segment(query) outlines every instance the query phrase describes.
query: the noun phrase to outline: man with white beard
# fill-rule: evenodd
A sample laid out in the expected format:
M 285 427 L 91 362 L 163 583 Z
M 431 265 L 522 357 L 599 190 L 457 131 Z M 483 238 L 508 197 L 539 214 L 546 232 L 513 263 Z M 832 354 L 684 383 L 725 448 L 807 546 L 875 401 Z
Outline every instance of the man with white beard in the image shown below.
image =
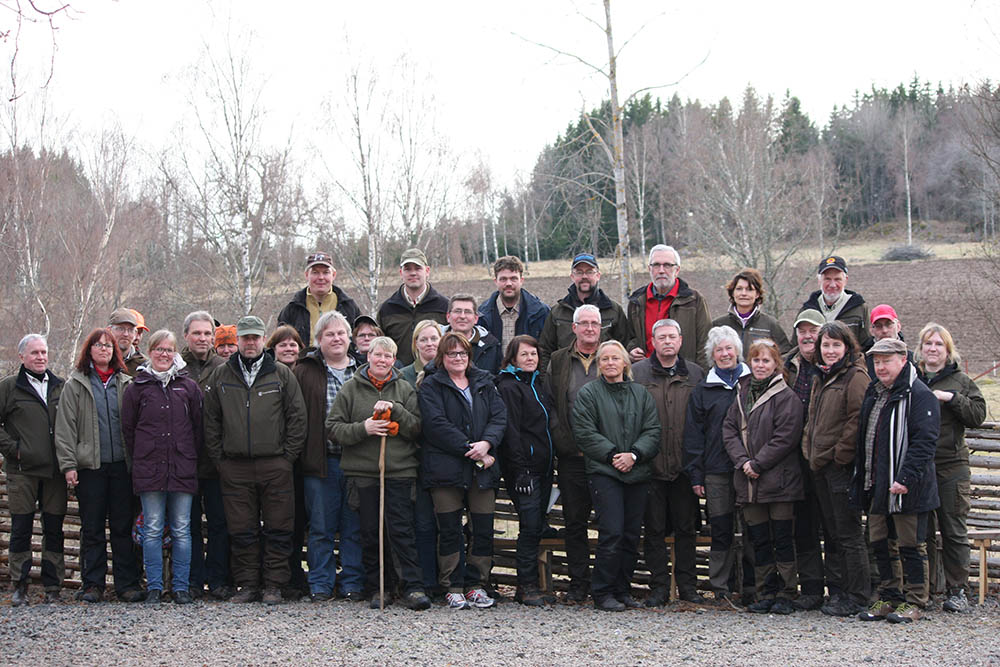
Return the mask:
M 838 256 L 830 256 L 823 259 L 818 266 L 817 275 L 819 289 L 813 292 L 801 306 L 800 311 L 811 309 L 821 312 L 826 322 L 839 320 L 848 326 L 857 339 L 863 351 L 869 349 L 873 341 L 870 331 L 870 320 L 869 309 L 863 297 L 858 293 L 845 289 L 848 281 L 848 268 L 844 259 Z

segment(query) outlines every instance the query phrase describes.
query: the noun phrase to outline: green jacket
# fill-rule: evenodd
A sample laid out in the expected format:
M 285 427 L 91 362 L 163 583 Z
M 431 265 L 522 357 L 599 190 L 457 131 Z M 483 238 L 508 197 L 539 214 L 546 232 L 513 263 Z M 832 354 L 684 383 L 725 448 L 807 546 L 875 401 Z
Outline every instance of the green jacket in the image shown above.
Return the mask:
M 367 434 L 363 422 L 372 416 L 375 403 L 380 400 L 392 401 L 391 420 L 399 423 L 399 435 L 386 437 L 385 477 L 390 478 L 416 478 L 419 465 L 419 451 L 417 440 L 421 432 L 421 420 L 416 391 L 412 385 L 402 379 L 397 369 L 392 369 L 392 376 L 380 391 L 369 381 L 367 364 L 359 369 L 337 394 L 326 421 L 326 426 L 330 437 L 342 445 L 341 469 L 345 474 L 363 477 L 379 477 L 380 437 Z
M 84 469 L 92 470 L 101 468 L 100 436 L 96 405 L 89 377 L 78 370 L 74 370 L 63 387 L 56 416 L 55 441 L 57 460 L 60 473 Z M 116 387 L 120 413 L 125 388 L 133 379 L 122 371 L 115 373 Z M 127 448 L 125 448 L 126 458 L 131 468 L 131 459 Z
M 47 370 L 48 384 L 46 402 L 40 399 L 28 381 L 26 371 L 22 365 L 18 373 L 7 377 L 0 382 L 0 453 L 3 457 L 6 472 L 54 479 L 58 474 L 54 441 L 54 430 L 59 399 L 63 384 L 62 379 Z
M 643 386 L 629 380 L 619 383 L 609 383 L 602 378 L 585 385 L 579 392 L 573 410 L 573 434 L 585 458 L 586 474 L 603 474 L 628 484 L 643 482 L 651 477 L 653 460 L 659 450 L 661 430 L 656 406 L 652 396 Z M 638 457 L 630 473 L 622 473 L 611 465 L 610 460 L 615 453 L 632 452 Z
M 280 456 L 294 462 L 303 449 L 306 435 L 306 410 L 300 387 L 291 370 L 282 364 L 277 364 L 269 354 L 264 354 L 261 367 L 251 387 L 247 386 L 240 364 L 239 354 L 233 354 L 227 362 L 212 373 L 205 389 L 204 412 L 205 447 L 214 461 L 224 458 L 250 458 Z
M 940 430 L 935 457 L 935 467 L 939 477 L 947 476 L 957 468 L 969 466 L 969 453 L 965 438 L 965 428 L 978 428 L 986 418 L 986 405 L 985 400 L 979 388 L 969 376 L 959 370 L 956 364 L 950 363 L 932 379 L 927 380 L 922 368 L 919 374 L 931 390 L 939 390 L 953 393 L 954 397 L 948 403 L 940 402 Z

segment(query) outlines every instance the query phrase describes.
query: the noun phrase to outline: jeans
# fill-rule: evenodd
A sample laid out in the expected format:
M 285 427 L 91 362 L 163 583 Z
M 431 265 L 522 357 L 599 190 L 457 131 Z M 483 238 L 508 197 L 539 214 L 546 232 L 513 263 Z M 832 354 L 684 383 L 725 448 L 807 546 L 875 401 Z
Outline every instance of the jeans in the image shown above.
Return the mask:
M 592 588 L 593 599 L 598 603 L 610 596 L 618 599 L 630 594 L 631 581 L 637 559 L 640 534 L 648 492 L 648 482 L 628 484 L 606 475 L 594 474 L 588 476 L 588 482 L 597 519 L 599 535 L 596 552 Z
M 93 588 L 104 590 L 107 571 L 107 540 L 105 524 L 109 525 L 115 591 L 120 594 L 140 587 L 139 565 L 134 557 L 131 538 L 132 520 L 132 487 L 131 478 L 125 462 L 106 463 L 96 470 L 78 470 L 79 483 L 76 489 L 81 521 L 81 575 L 84 589 Z
M 231 583 L 230 568 L 229 535 L 223 505 L 221 483 L 218 478 L 201 478 L 199 482 L 199 493 L 193 497 L 190 527 L 192 543 L 192 551 L 190 575 L 190 589 L 202 591 L 206 583 L 211 591 Z M 207 546 L 202 531 L 202 513 L 207 520 Z
M 538 559 L 539 543 L 544 525 L 552 484 L 551 477 L 532 475 L 533 486 L 531 494 L 520 494 L 510 484 L 508 491 L 517 511 L 519 524 L 516 551 L 517 585 L 523 588 L 537 588 L 539 584 Z
M 190 531 L 191 507 L 193 494 L 157 491 L 140 493 L 144 517 L 142 547 L 148 590 L 163 590 L 163 530 L 166 518 L 169 522 L 172 544 L 172 588 L 174 592 L 188 590 L 192 547 Z
M 337 584 L 337 560 L 334 554 L 334 541 L 336 534 L 340 533 L 339 556 L 342 570 L 339 585 L 343 593 L 362 591 L 364 584 L 359 516 L 348 505 L 346 497 L 346 480 L 340 467 L 340 457 L 327 456 L 327 477 L 304 476 L 305 507 L 308 519 L 308 581 L 310 592 L 314 594 L 333 594 Z

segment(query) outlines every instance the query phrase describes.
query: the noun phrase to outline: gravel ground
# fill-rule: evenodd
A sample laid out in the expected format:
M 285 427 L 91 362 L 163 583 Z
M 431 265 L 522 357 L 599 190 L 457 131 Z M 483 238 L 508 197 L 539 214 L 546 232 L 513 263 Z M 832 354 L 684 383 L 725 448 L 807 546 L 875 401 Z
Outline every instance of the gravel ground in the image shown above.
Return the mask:
M 614 614 L 595 612 L 591 606 L 555 606 L 533 610 L 507 601 L 490 610 L 450 611 L 438 605 L 426 612 L 413 612 L 395 606 L 381 612 L 345 600 L 322 604 L 290 603 L 275 607 L 208 602 L 182 607 L 165 604 L 153 610 L 142 605 L 70 603 L 11 608 L 6 594 L 0 604 L 0 664 L 263 664 L 319 662 L 361 664 L 465 664 L 475 662 L 502 664 L 617 664 L 644 665 L 691 661 L 706 664 L 776 665 L 887 664 L 901 665 L 932 664 L 968 665 L 1000 664 L 1000 612 L 995 601 L 960 616 L 937 611 L 916 624 L 900 626 L 826 617 L 819 612 L 801 612 L 785 617 L 697 609 L 683 603 L 661 610 L 636 610 Z

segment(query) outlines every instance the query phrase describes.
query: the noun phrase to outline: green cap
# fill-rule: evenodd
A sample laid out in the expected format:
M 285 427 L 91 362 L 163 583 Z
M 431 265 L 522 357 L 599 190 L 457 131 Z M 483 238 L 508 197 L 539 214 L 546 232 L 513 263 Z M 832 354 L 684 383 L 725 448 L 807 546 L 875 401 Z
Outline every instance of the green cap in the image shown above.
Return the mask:
M 254 335 L 264 336 L 266 332 L 264 323 L 259 317 L 248 315 L 240 318 L 237 323 L 237 336 Z

